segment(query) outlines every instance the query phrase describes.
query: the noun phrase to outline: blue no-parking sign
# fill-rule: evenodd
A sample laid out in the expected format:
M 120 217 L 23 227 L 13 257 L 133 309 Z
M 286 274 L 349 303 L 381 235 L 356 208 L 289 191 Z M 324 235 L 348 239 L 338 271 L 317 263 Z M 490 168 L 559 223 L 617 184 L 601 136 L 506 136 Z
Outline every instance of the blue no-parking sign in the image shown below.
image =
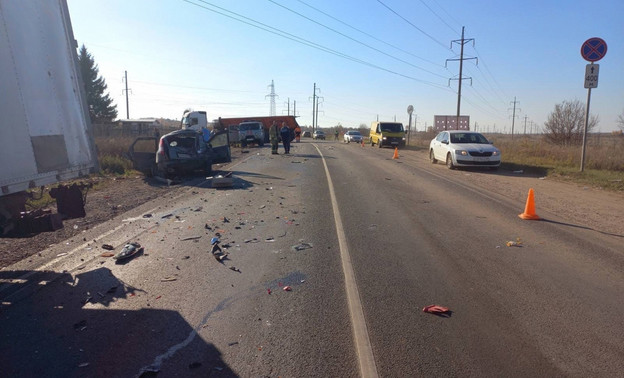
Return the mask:
M 603 39 L 595 37 L 596 38 L 591 38 L 584 42 L 581 48 L 581 54 L 584 59 L 591 62 L 595 62 L 600 60 L 606 55 L 607 49 L 607 44 Z

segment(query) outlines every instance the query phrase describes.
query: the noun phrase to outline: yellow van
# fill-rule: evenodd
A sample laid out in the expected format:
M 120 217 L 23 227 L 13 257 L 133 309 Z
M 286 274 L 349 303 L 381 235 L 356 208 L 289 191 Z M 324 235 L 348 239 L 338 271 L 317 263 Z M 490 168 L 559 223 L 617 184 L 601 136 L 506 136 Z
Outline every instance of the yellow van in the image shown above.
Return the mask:
M 402 123 L 396 122 L 372 122 L 370 131 L 369 140 L 372 147 L 377 144 L 379 148 L 387 146 L 394 147 L 405 147 L 406 141 L 405 134 L 405 130 Z

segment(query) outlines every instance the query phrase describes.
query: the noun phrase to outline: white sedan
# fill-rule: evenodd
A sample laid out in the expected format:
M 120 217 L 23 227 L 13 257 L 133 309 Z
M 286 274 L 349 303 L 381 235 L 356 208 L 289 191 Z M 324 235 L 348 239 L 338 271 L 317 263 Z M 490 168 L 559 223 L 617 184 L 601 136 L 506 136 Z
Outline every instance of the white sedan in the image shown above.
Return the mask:
M 363 137 L 359 131 L 355 130 L 350 130 L 345 133 L 343 137 L 345 143 L 355 142 L 356 143 L 361 143 L 363 138 Z
M 500 165 L 501 161 L 501 151 L 495 147 L 481 134 L 473 131 L 455 130 L 441 131 L 430 143 L 429 153 L 430 161 L 435 164 L 438 160 L 444 161 L 449 169 L 457 167 L 489 167 L 496 170 Z

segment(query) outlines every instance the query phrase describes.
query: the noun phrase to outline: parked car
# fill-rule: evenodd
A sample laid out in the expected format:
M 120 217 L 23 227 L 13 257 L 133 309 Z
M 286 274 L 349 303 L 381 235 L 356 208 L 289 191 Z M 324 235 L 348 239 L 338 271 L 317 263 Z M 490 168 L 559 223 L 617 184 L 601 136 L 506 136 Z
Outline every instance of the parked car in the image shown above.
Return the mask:
M 190 129 L 178 130 L 164 135 L 158 139 L 157 137 L 139 137 L 130 145 L 129 155 L 133 163 L 134 168 L 147 174 L 167 178 L 191 174 L 198 171 L 209 176 L 212 172 L 212 164 L 223 163 L 231 161 L 231 154 L 229 145 L 228 130 L 207 134 Z
M 444 161 L 449 169 L 457 167 L 489 167 L 496 170 L 500 165 L 501 161 L 501 153 L 499 149 L 493 146 L 491 142 L 480 133 L 471 131 L 455 130 L 441 131 L 430 143 L 429 152 L 430 162 L 435 163 L 439 160 Z
M 303 137 L 310 137 L 312 136 L 310 131 L 303 131 L 302 136 Z
M 246 147 L 248 143 L 249 144 L 255 144 L 261 147 L 264 145 L 264 128 L 261 122 L 257 121 L 247 121 L 239 124 L 238 128 L 239 130 L 239 137 L 242 147 Z
M 363 139 L 363 137 L 359 131 L 355 130 L 350 130 L 345 133 L 343 137 L 345 143 L 355 142 L 357 143 L 361 143 Z
M 320 139 L 325 140 L 325 133 L 323 131 L 317 130 L 318 131 L 314 131 L 313 135 L 313 139 Z

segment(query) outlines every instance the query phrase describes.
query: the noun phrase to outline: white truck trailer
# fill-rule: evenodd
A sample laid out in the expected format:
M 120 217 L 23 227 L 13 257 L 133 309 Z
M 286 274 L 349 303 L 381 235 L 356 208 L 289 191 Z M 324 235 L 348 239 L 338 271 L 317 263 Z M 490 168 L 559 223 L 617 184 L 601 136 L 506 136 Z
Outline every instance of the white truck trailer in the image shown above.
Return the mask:
M 0 148 L 0 235 L 6 232 L 12 219 L 23 211 L 28 189 L 56 183 L 95 172 L 99 170 L 83 83 L 78 65 L 77 46 L 71 24 L 66 0 L 0 0 L 0 140 L 2 144 Z M 62 197 L 64 201 L 68 200 L 66 193 L 58 193 L 57 200 Z

